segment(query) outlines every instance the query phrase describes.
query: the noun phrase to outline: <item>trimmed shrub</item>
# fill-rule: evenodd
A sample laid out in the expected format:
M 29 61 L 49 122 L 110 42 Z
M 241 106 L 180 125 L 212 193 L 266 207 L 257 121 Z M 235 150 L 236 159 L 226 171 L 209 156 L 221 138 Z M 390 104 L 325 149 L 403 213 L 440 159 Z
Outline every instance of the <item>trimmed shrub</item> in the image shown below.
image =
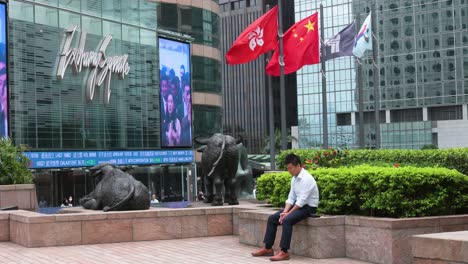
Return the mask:
M 286 174 L 284 173 L 269 173 L 261 175 L 257 180 L 256 185 L 256 198 L 259 200 L 271 200 L 271 197 L 273 193 L 273 191 L 275 187 L 275 181 L 274 183 L 275 178 L 279 175 Z
M 10 139 L 0 138 L 0 185 L 19 184 L 28 184 L 33 183 L 33 177 L 32 173 L 28 169 L 29 160 L 23 153 L 26 147 L 22 146 L 15 146 Z
M 319 186 L 320 196 L 319 213 L 326 214 L 348 214 L 385 217 L 410 217 L 425 216 L 448 215 L 467 212 L 468 204 L 468 176 L 456 171 L 443 168 L 420 168 L 408 166 L 399 168 L 393 167 L 378 167 L 363 165 L 363 166 L 340 168 L 321 168 L 312 172 Z M 266 198 L 276 206 L 283 206 L 289 192 L 291 176 L 286 173 L 265 174 L 268 177 L 261 176 L 258 181 L 263 183 L 258 185 L 258 192 L 263 194 L 259 198 Z M 261 186 L 270 186 L 267 194 Z M 270 185 L 274 185 L 273 192 Z
M 282 172 L 278 173 L 270 173 L 262 175 L 261 177 L 257 179 L 257 191 L 256 198 L 259 200 L 268 200 L 272 204 L 276 206 L 283 206 L 288 196 L 290 188 L 291 176 L 288 172 Z
M 282 151 L 277 157 L 276 161 L 278 165 L 278 169 L 286 170 L 286 165 L 284 164 L 285 158 L 288 154 L 293 153 L 300 157 L 301 161 L 305 165 L 307 169 L 315 169 L 319 167 L 339 167 L 345 165 L 347 161 L 347 157 L 349 150 L 342 150 L 330 148 L 331 149 L 295 149 Z
M 284 160 L 285 156 L 290 153 L 294 153 L 299 156 L 308 169 L 313 169 L 317 167 L 328 167 L 353 166 L 365 164 L 381 166 L 392 166 L 396 164 L 403 166 L 428 167 L 443 167 L 451 169 L 455 169 L 468 176 L 468 148 L 453 148 L 451 149 L 406 150 L 389 150 L 385 149 L 377 150 L 337 150 L 333 149 L 325 150 L 315 150 L 297 149 L 282 151 L 277 158 L 277 162 L 279 169 L 285 169 Z M 336 150 L 336 154 L 326 156 L 325 153 L 328 152 L 334 153 Z M 313 166 L 309 166 L 308 160 L 313 161 Z

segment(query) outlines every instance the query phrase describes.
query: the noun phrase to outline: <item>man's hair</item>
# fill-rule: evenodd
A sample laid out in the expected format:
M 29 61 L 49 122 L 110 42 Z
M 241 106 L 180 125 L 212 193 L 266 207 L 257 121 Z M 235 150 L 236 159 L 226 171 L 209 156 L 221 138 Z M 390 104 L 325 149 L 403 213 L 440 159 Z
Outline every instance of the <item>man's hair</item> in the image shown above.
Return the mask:
M 288 154 L 285 158 L 285 165 L 287 165 L 291 163 L 291 164 L 295 166 L 300 165 L 301 165 L 301 161 L 299 157 L 297 155 L 290 153 L 292 154 Z

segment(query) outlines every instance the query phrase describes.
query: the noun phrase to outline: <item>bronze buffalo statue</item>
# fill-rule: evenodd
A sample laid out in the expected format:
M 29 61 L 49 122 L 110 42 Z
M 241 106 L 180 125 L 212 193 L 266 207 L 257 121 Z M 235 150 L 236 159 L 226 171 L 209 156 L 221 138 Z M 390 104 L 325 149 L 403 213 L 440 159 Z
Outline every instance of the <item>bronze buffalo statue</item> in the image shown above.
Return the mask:
M 113 165 L 109 163 L 103 163 L 91 168 L 91 172 L 95 180 L 96 186 L 94 190 L 80 200 L 80 204 L 87 209 L 109 211 L 140 210 L 147 210 L 150 206 L 150 199 L 147 187 L 139 181 L 135 180 L 133 176 L 124 172 Z
M 204 202 L 207 203 L 212 203 L 213 206 L 217 206 L 222 205 L 226 202 L 231 205 L 239 204 L 236 189 L 236 174 L 238 166 L 239 157 L 238 152 L 238 142 L 239 141 L 230 136 L 217 133 L 208 138 L 204 139 L 195 138 L 196 142 L 203 145 L 196 150 L 202 153 L 201 164 L 202 172 L 205 182 L 205 190 L 206 192 Z

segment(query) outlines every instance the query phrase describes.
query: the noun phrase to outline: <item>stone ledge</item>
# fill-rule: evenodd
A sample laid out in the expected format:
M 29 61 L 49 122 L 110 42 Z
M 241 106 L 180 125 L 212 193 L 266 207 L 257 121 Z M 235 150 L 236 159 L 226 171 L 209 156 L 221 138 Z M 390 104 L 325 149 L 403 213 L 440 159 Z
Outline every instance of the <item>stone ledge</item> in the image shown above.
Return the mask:
M 0 185 L 0 191 L 11 191 L 16 190 L 16 185 Z
M 343 226 L 345 222 L 345 216 L 322 216 L 318 218 L 308 218 L 298 223 L 298 225 L 317 226 L 334 226 L 336 225 Z M 240 210 L 238 214 L 239 214 L 239 218 L 255 220 L 260 221 L 267 221 L 270 215 L 276 212 L 278 208 L 262 208 L 255 210 L 243 210 L 245 211 Z
M 440 225 L 461 225 L 463 224 L 468 225 L 468 215 L 453 215 L 449 216 L 445 216 L 440 218 Z
M 81 221 L 88 221 L 99 220 L 103 220 L 107 219 L 107 215 L 106 214 L 98 213 L 87 213 L 83 214 L 79 213 L 72 213 L 68 214 L 58 214 L 54 215 L 57 222 L 62 222 Z
M 10 211 L 10 221 L 15 221 L 17 222 L 30 224 L 37 223 L 48 223 L 55 222 L 55 217 L 51 215 L 46 215 L 34 212 L 20 210 Z
M 291 249 L 294 254 L 317 258 L 346 257 L 375 263 L 388 264 L 407 264 L 412 263 L 413 257 L 411 253 L 411 247 L 410 240 L 413 235 L 452 231 L 468 230 L 468 215 L 457 215 L 453 216 L 440 216 L 399 219 L 389 218 L 378 218 L 358 216 L 323 216 L 319 218 L 309 218 L 298 223 L 294 229 L 293 240 Z M 242 243 L 261 247 L 268 217 L 276 211 L 274 208 L 257 208 L 257 210 L 239 210 L 238 217 L 235 224 L 238 228 L 239 239 Z M 281 229 L 279 227 L 276 241 L 280 239 Z M 304 240 L 304 233 L 307 237 Z
M 11 214 L 7 211 L 0 211 L 0 220 L 8 220 L 9 218 L 9 214 Z
M 0 185 L 0 208 L 17 206 L 20 209 L 31 210 L 35 210 L 37 207 L 36 189 L 34 184 L 21 184 L 17 185 Z
M 35 190 L 35 184 L 16 184 L 15 187 L 16 190 Z
M 218 214 L 232 214 L 233 210 L 232 206 L 224 207 L 224 206 L 222 207 L 204 208 L 206 212 L 207 215 Z
M 237 214 L 243 211 L 254 210 L 258 210 L 271 208 L 271 206 L 255 205 L 247 206 L 249 205 L 238 205 L 240 206 L 235 206 L 231 209 L 233 210 L 232 212 L 236 214 Z
M 148 240 L 171 239 L 225 235 L 239 235 L 239 242 L 256 246 L 261 245 L 268 217 L 279 209 L 256 205 L 239 205 L 235 206 L 189 208 L 181 209 L 154 208 L 140 211 L 106 212 L 68 208 L 64 209 L 67 213 L 47 215 L 21 210 L 0 212 L 0 241 L 9 241 L 29 247 L 37 247 Z M 403 219 L 377 218 L 355 216 L 323 216 L 319 218 L 309 218 L 295 225 L 291 253 L 316 258 L 346 257 L 385 264 L 402 264 L 411 263 L 413 259 L 410 242 L 413 235 L 449 231 L 468 230 L 468 215 L 446 216 Z M 279 238 L 282 231 L 279 227 L 275 247 L 278 247 Z
M 458 232 L 451 232 L 431 234 L 413 236 L 411 241 L 412 249 L 412 254 L 414 258 L 424 259 L 438 261 L 456 262 L 467 263 L 468 261 L 468 231 L 462 231 Z
M 93 211 L 80 208 L 66 208 L 59 214 L 48 215 L 22 210 L 9 211 L 1 212 L 0 229 L 0 241 L 10 241 L 28 247 L 41 247 L 71 245 L 91 244 L 164 239 L 178 239 L 192 237 L 221 236 L 233 234 L 234 225 L 233 206 L 224 207 L 172 209 L 162 208 L 152 208 L 148 210 L 112 212 Z
M 441 216 L 399 219 L 387 218 L 377 218 L 354 216 L 346 216 L 345 226 L 346 234 L 346 256 L 352 258 L 375 263 L 390 264 L 408 264 L 413 262 L 413 258 L 411 250 L 411 239 L 413 235 L 427 234 L 445 231 L 458 231 L 467 229 L 468 224 L 461 224 L 468 220 L 468 215 L 457 215 L 455 216 Z
M 387 229 L 404 229 L 408 228 L 429 227 L 434 227 L 440 225 L 440 216 L 430 217 L 402 218 L 403 219 L 389 218 L 372 217 L 356 216 L 346 216 L 346 225 L 351 226 L 360 226 L 380 228 Z
M 0 191 L 6 191 L 23 190 L 33 190 L 35 189 L 35 185 L 33 184 L 13 184 L 11 185 L 0 185 Z
M 10 220 L 6 219 L 1 220 L 0 218 L 0 242 L 7 241 L 11 240 L 10 239 L 10 234 L 9 221 Z
M 304 225 L 317 227 L 326 226 L 344 226 L 345 220 L 345 216 L 322 216 L 318 218 L 308 218 L 298 223 L 300 225 Z
M 325 216 L 318 218 L 309 218 L 302 221 L 293 227 L 293 234 L 291 244 L 291 251 L 293 254 L 315 258 L 337 258 L 346 256 L 345 245 L 345 216 Z M 261 208 L 256 210 L 251 210 L 239 211 L 238 218 L 238 229 L 240 243 L 256 246 L 263 246 L 263 238 L 269 216 L 278 211 L 278 208 Z M 282 230 L 281 225 L 278 229 L 274 247 L 278 248 Z

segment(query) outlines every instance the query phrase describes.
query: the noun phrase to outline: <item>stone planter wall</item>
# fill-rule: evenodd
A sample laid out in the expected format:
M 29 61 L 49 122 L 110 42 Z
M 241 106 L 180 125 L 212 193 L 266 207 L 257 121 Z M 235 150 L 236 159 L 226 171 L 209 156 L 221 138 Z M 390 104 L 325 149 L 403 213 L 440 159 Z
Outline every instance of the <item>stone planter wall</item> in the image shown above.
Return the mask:
M 68 213 L 48 215 L 23 210 L 9 211 L 0 211 L 0 241 L 10 241 L 28 247 L 60 246 L 149 240 L 172 239 L 229 235 L 239 235 L 239 242 L 257 247 L 262 245 L 267 219 L 276 209 L 256 206 L 233 206 L 173 209 L 160 208 L 141 211 L 108 212 L 84 210 L 75 208 L 67 208 Z M 411 239 L 415 235 L 442 232 L 468 230 L 468 215 L 448 216 L 401 219 L 379 218 L 352 216 L 323 216 L 319 218 L 309 218 L 297 224 L 294 229 L 291 251 L 294 254 L 316 258 L 328 258 L 347 257 L 375 263 L 390 264 L 413 263 L 413 253 L 421 254 L 425 250 L 431 251 L 433 247 L 423 246 L 412 251 Z M 427 262 L 421 255 L 415 255 L 418 264 Z M 279 227 L 275 247 L 278 248 L 281 232 Z M 445 254 L 446 249 L 437 251 Z
M 364 217 L 356 216 L 323 216 L 319 218 L 309 218 L 299 223 L 294 227 L 291 248 L 293 254 L 316 258 L 346 257 L 375 263 L 388 264 L 401 264 L 412 263 L 413 259 L 410 241 L 413 235 L 452 231 L 468 230 L 468 215 L 428 217 L 401 219 Z M 248 245 L 259 246 L 263 245 L 263 238 L 266 228 L 266 224 L 269 215 L 275 212 L 274 210 L 263 209 L 251 211 L 241 211 L 238 216 L 239 236 L 240 242 Z M 278 248 L 281 232 L 279 227 L 274 247 Z
M 94 211 L 84 211 L 80 213 L 72 213 L 48 215 L 21 210 L 9 212 L 9 241 L 28 247 L 66 246 L 73 245 L 152 240 L 171 239 L 229 235 L 233 235 L 233 207 L 222 207 L 220 208 L 159 209 L 155 209 L 140 211 L 110 212 Z M 0 228 L 0 239 L 5 231 Z
M 363 217 L 353 216 L 346 216 L 346 257 L 377 263 L 388 264 L 401 264 L 412 263 L 411 238 L 413 235 L 466 230 L 468 229 L 468 215 L 461 215 L 457 216 L 424 217 L 401 219 Z
M 7 212 L 0 211 L 0 242 L 8 241 L 10 240 L 9 223 L 9 213 Z
M 36 189 L 34 184 L 19 184 L 17 185 L 0 185 L 0 208 L 2 208 L 14 206 L 18 206 L 19 209 L 28 210 L 36 210 L 38 207 L 37 202 Z
M 345 216 L 328 216 L 330 217 L 313 218 L 305 219 L 294 226 L 290 252 L 294 254 L 315 258 L 334 258 L 345 257 Z M 262 246 L 264 234 L 266 229 L 266 224 L 269 216 L 276 211 L 269 209 L 249 211 L 241 211 L 239 214 L 239 239 L 240 243 L 256 246 Z M 274 248 L 279 248 L 279 244 L 282 231 L 279 227 L 275 241 Z

